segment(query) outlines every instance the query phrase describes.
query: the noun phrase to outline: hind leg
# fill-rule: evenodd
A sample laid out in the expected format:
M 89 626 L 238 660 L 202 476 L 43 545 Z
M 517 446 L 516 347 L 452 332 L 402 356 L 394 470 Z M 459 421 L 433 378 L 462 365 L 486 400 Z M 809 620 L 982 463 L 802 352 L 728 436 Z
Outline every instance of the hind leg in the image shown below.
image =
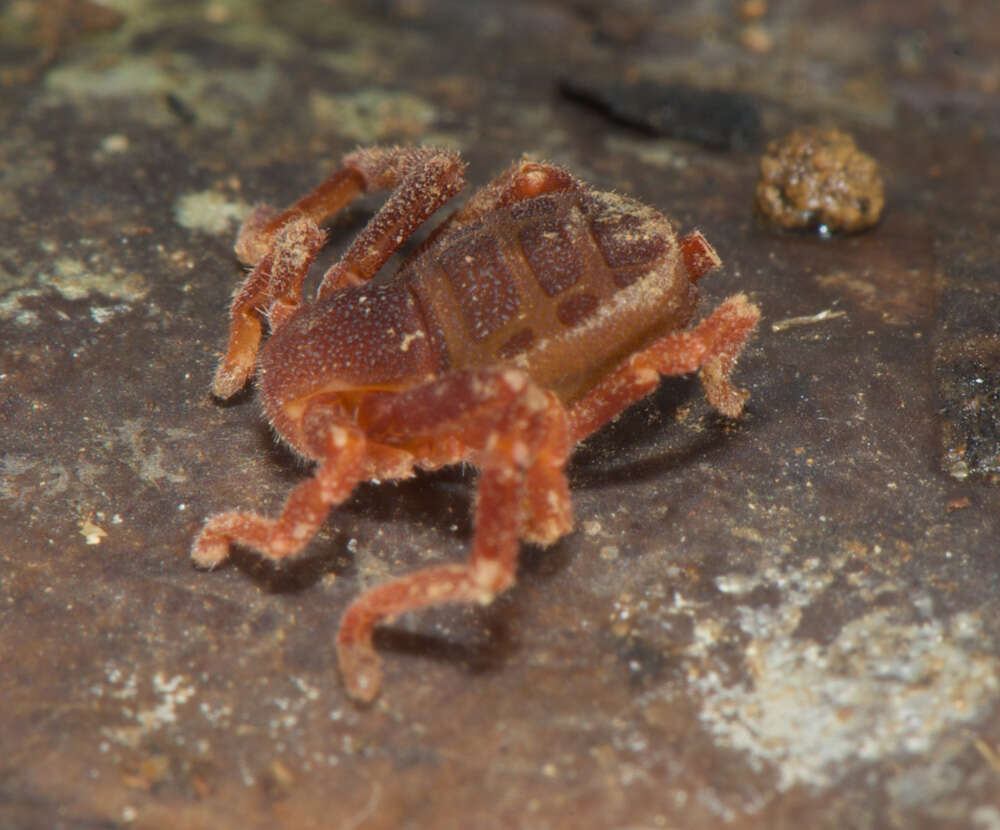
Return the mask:
M 693 329 L 670 333 L 655 341 L 645 350 L 632 356 L 573 406 L 570 412 L 571 438 L 574 443 L 584 439 L 634 403 L 651 393 L 658 386 L 661 376 L 678 375 L 699 371 L 707 399 L 718 411 L 729 417 L 738 417 L 748 394 L 731 386 L 730 376 L 737 359 L 760 316 L 759 310 L 743 294 L 732 296 Z

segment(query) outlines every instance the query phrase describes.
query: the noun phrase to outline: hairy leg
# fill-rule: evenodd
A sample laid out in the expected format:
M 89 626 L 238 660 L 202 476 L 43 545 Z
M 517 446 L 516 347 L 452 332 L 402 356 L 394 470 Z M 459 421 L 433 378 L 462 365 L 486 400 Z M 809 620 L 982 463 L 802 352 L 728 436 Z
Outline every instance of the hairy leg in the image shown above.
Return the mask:
M 403 148 L 372 147 L 359 150 L 345 157 L 342 165 L 360 175 L 365 191 L 393 189 L 386 201 L 338 262 L 333 265 L 324 276 L 316 296 L 323 297 L 342 287 L 363 282 L 374 276 L 394 252 L 436 211 L 454 196 L 463 187 L 465 165 L 457 153 L 433 147 Z
M 663 375 L 678 375 L 699 371 L 707 399 L 718 411 L 731 418 L 740 414 L 747 395 L 730 384 L 729 377 L 737 359 L 760 316 L 760 311 L 741 294 L 729 298 L 693 329 L 671 333 L 654 342 L 645 350 L 632 356 L 626 363 L 606 378 L 570 409 L 571 437 L 574 443 L 582 440 L 616 415 L 653 391 Z
M 586 189 L 584 185 L 565 170 L 553 165 L 523 160 L 515 163 L 489 183 L 477 191 L 466 204 L 457 210 L 438 226 L 421 247 L 421 251 L 438 242 L 462 227 L 502 207 L 548 193 Z
M 447 440 L 459 435 L 470 460 L 480 467 L 473 545 L 467 563 L 428 568 L 373 587 L 353 602 L 343 617 L 337 640 L 340 667 L 348 693 L 357 700 L 368 701 L 376 696 L 380 682 L 380 662 L 373 645 L 373 630 L 380 621 L 407 611 L 445 603 L 487 603 L 514 582 L 519 541 L 524 524 L 542 527 L 552 536 L 551 516 L 559 517 L 558 530 L 568 527 L 568 492 L 562 470 L 568 446 L 566 412 L 557 398 L 533 385 L 523 373 L 511 370 L 478 370 L 449 376 L 358 413 L 366 431 L 380 440 L 393 439 L 395 431 L 409 433 L 410 445 L 418 455 L 422 445 L 438 436 Z M 529 520 L 520 519 L 520 513 L 527 508 Z M 540 502 L 526 506 L 525 499 Z
M 325 241 L 325 235 L 312 221 L 299 219 L 292 222 L 281 229 L 267 254 L 261 258 L 235 294 L 230 310 L 230 330 L 226 353 L 218 367 L 213 380 L 212 392 L 220 398 L 229 398 L 242 388 L 253 373 L 262 335 L 261 313 L 267 315 L 272 331 L 288 319 L 300 305 L 302 284 L 309 267 Z
M 393 193 L 339 261 L 325 274 L 317 295 L 321 297 L 347 285 L 361 283 L 375 275 L 390 256 L 429 217 L 462 188 L 464 165 L 457 153 L 435 148 L 399 148 L 371 147 L 344 156 L 341 167 L 315 189 L 280 214 L 265 206 L 257 206 L 241 228 L 235 245 L 238 258 L 255 266 L 236 294 L 230 311 L 231 323 L 227 352 L 213 380 L 213 393 L 225 399 L 241 389 L 253 372 L 262 334 L 261 312 L 267 315 L 272 331 L 289 318 L 300 305 L 303 278 L 326 238 L 317 226 L 362 192 L 393 188 Z
M 269 559 L 277 561 L 300 552 L 318 531 L 330 509 L 348 497 L 358 482 L 365 463 L 366 441 L 363 433 L 346 419 L 335 402 L 320 402 L 310 406 L 304 416 L 304 429 L 309 437 L 310 450 L 321 459 L 312 477 L 297 486 L 289 496 L 278 518 L 272 519 L 249 513 L 230 512 L 209 517 L 193 544 L 192 560 L 201 567 L 214 568 L 228 557 L 230 544 L 235 543 L 250 547 Z
M 700 231 L 695 230 L 679 239 L 679 245 L 691 282 L 696 282 L 703 276 L 721 265 L 721 259 Z

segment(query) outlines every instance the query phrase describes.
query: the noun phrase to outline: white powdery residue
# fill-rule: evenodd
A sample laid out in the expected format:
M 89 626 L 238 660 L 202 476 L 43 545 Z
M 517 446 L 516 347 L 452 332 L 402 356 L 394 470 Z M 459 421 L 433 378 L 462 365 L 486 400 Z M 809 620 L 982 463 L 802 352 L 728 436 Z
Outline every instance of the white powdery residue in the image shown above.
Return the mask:
M 209 723 L 214 726 L 225 725 L 231 719 L 233 710 L 228 704 L 217 705 L 216 706 L 204 701 L 199 704 L 199 710 Z
M 267 720 L 267 724 L 272 737 L 278 738 L 283 733 L 300 728 L 309 721 L 314 706 L 322 697 L 320 688 L 312 684 L 302 677 L 294 676 L 288 678 L 295 689 L 284 695 L 269 696 L 269 703 L 279 711 Z
M 123 702 L 121 713 L 125 721 L 122 725 L 114 727 L 110 726 L 103 727 L 101 731 L 103 735 L 119 744 L 133 748 L 139 746 L 145 736 L 177 721 L 177 707 L 188 701 L 194 694 L 195 690 L 186 677 L 179 675 L 168 678 L 158 671 L 152 678 L 153 693 L 160 699 L 154 706 L 139 709 L 140 684 L 134 671 L 127 672 L 111 662 L 105 665 L 105 678 L 110 688 L 105 689 L 96 683 L 91 689 L 91 694 L 110 700 L 119 700 Z
M 31 325 L 39 322 L 40 318 L 34 310 L 22 308 L 22 301 L 44 296 L 53 291 L 66 300 L 77 301 L 96 295 L 123 301 L 109 309 L 115 313 L 132 310 L 129 304 L 137 302 L 145 297 L 149 289 L 146 279 L 140 274 L 126 271 L 118 266 L 100 267 L 70 256 L 59 256 L 43 270 L 22 280 L 19 286 L 5 293 L 0 300 L 0 319 L 13 319 L 21 325 Z M 99 315 L 109 310 L 98 309 L 93 312 Z M 95 322 L 104 322 L 95 316 Z
M 740 595 L 749 593 L 755 589 L 761 582 L 760 577 L 755 575 L 733 574 L 719 576 L 715 581 L 717 586 L 723 593 Z
M 132 307 L 126 304 L 117 304 L 110 307 L 94 307 L 90 309 L 90 316 L 96 323 L 100 325 L 117 316 L 131 311 Z
M 174 206 L 175 220 L 186 229 L 199 230 L 209 234 L 220 234 L 230 231 L 236 223 L 240 222 L 250 213 L 250 206 L 243 201 L 227 199 L 223 194 L 213 190 L 187 193 L 179 197 Z
M 162 697 L 162 701 L 151 709 L 141 711 L 136 714 L 136 719 L 147 730 L 152 730 L 177 721 L 176 707 L 184 703 L 194 695 L 194 687 L 190 685 L 185 685 L 186 678 L 179 675 L 166 679 L 163 674 L 158 672 L 153 677 L 154 691 Z
M 124 671 L 113 663 L 108 663 L 105 667 L 105 678 L 112 687 L 116 687 L 109 691 L 109 696 L 119 699 L 134 699 L 137 695 L 137 678 L 134 670 L 126 675 Z
M 731 685 L 717 673 L 705 670 L 692 681 L 705 696 L 700 721 L 726 746 L 746 752 L 754 769 L 773 764 L 778 773 L 780 791 L 800 784 L 821 789 L 833 785 L 857 761 L 875 761 L 899 754 L 925 754 L 946 730 L 973 721 L 990 709 L 1000 686 L 997 676 L 1000 661 L 976 648 L 982 636 L 979 615 L 965 612 L 945 621 L 899 622 L 892 617 L 899 612 L 881 607 L 846 624 L 833 642 L 823 644 L 795 635 L 803 610 L 829 582 L 829 575 L 810 570 L 801 572 L 765 573 L 761 584 L 781 585 L 784 601 L 777 607 L 738 608 L 740 626 L 750 637 L 744 657 L 752 685 Z M 710 658 L 711 637 L 695 637 L 687 654 L 697 662 Z M 748 587 L 742 576 L 721 577 L 723 590 L 739 595 Z M 702 629 L 711 629 L 702 619 Z
M 314 701 L 320 698 L 320 690 L 316 687 L 308 683 L 305 679 L 297 677 L 291 677 L 292 681 L 295 685 L 302 693 L 306 701 Z

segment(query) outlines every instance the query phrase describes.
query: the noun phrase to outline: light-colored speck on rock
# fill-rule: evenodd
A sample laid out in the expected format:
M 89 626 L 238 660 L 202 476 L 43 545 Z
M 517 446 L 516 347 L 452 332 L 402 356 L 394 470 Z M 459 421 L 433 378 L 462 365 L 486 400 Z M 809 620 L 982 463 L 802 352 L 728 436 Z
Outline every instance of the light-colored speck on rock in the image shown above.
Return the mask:
M 223 194 L 213 190 L 186 193 L 175 202 L 174 211 L 176 221 L 182 226 L 191 230 L 199 230 L 209 234 L 222 234 L 230 231 L 250 213 L 250 206 L 243 201 L 227 199 Z

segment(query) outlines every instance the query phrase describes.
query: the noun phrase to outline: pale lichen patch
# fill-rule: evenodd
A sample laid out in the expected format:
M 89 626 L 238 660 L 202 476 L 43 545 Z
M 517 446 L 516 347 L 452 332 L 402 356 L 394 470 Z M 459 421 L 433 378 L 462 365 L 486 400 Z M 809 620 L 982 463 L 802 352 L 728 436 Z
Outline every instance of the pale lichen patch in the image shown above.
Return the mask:
M 191 56 L 176 52 L 165 52 L 156 56 L 117 56 L 113 61 L 85 57 L 76 61 L 62 61 L 46 73 L 44 93 L 40 100 L 42 105 L 57 106 L 72 104 L 86 118 L 103 111 L 94 102 L 114 102 L 124 104 L 134 119 L 155 127 L 174 127 L 177 121 L 177 114 L 166 101 L 179 101 L 198 124 L 205 127 L 226 128 L 247 111 L 262 107 L 279 86 L 281 78 L 273 62 L 263 61 L 251 69 L 207 69 Z
M 366 144 L 389 140 L 413 139 L 421 137 L 437 117 L 437 111 L 433 105 L 410 93 L 390 91 L 364 90 L 355 93 L 330 95 L 314 91 L 308 95 L 308 107 L 313 118 L 321 129 L 329 129 L 340 135 Z
M 130 310 L 128 303 L 138 302 L 148 294 L 149 287 L 144 277 L 138 273 L 126 271 L 118 266 L 107 268 L 94 267 L 75 257 L 63 256 L 55 259 L 48 268 L 37 273 L 33 278 L 20 279 L 20 285 L 0 296 L 0 319 L 13 319 L 20 324 L 31 324 L 39 321 L 37 313 L 23 306 L 22 301 L 54 292 L 65 300 L 78 301 L 96 295 L 123 302 L 113 308 L 115 314 Z M 103 322 L 100 312 L 94 319 L 98 323 Z
M 695 614 L 695 638 L 685 651 L 700 669 L 689 674 L 704 698 L 699 719 L 721 744 L 746 753 L 754 769 L 775 768 L 780 792 L 798 785 L 821 789 L 835 785 L 859 759 L 876 763 L 900 755 L 924 755 L 950 730 L 974 722 L 990 710 L 1000 686 L 997 674 L 1000 662 L 979 647 L 983 633 L 977 612 L 958 613 L 949 619 L 910 620 L 894 609 L 876 607 L 845 624 L 831 642 L 819 642 L 798 633 L 804 612 L 831 583 L 832 576 L 815 563 L 806 562 L 801 570 L 769 570 L 754 579 L 735 574 L 718 578 L 721 591 L 739 597 L 762 585 L 780 590 L 785 600 L 779 605 L 737 607 L 737 623 L 748 638 L 744 648 L 744 665 L 752 682 L 734 684 L 713 667 L 720 621 L 705 617 L 704 607 Z M 692 613 L 685 605 L 675 602 L 676 612 Z
M 196 192 L 189 192 L 179 197 L 174 206 L 174 217 L 181 226 L 190 230 L 197 230 L 214 235 L 229 232 L 237 223 L 241 222 L 249 215 L 251 208 L 248 204 L 240 200 L 232 200 L 214 189 Z
M 687 167 L 689 163 L 688 159 L 679 153 L 677 147 L 678 142 L 665 139 L 651 139 L 644 136 L 641 140 L 614 135 L 606 138 L 605 142 L 610 154 L 616 156 L 626 154 L 632 155 L 639 159 L 642 163 L 661 170 L 681 170 Z

